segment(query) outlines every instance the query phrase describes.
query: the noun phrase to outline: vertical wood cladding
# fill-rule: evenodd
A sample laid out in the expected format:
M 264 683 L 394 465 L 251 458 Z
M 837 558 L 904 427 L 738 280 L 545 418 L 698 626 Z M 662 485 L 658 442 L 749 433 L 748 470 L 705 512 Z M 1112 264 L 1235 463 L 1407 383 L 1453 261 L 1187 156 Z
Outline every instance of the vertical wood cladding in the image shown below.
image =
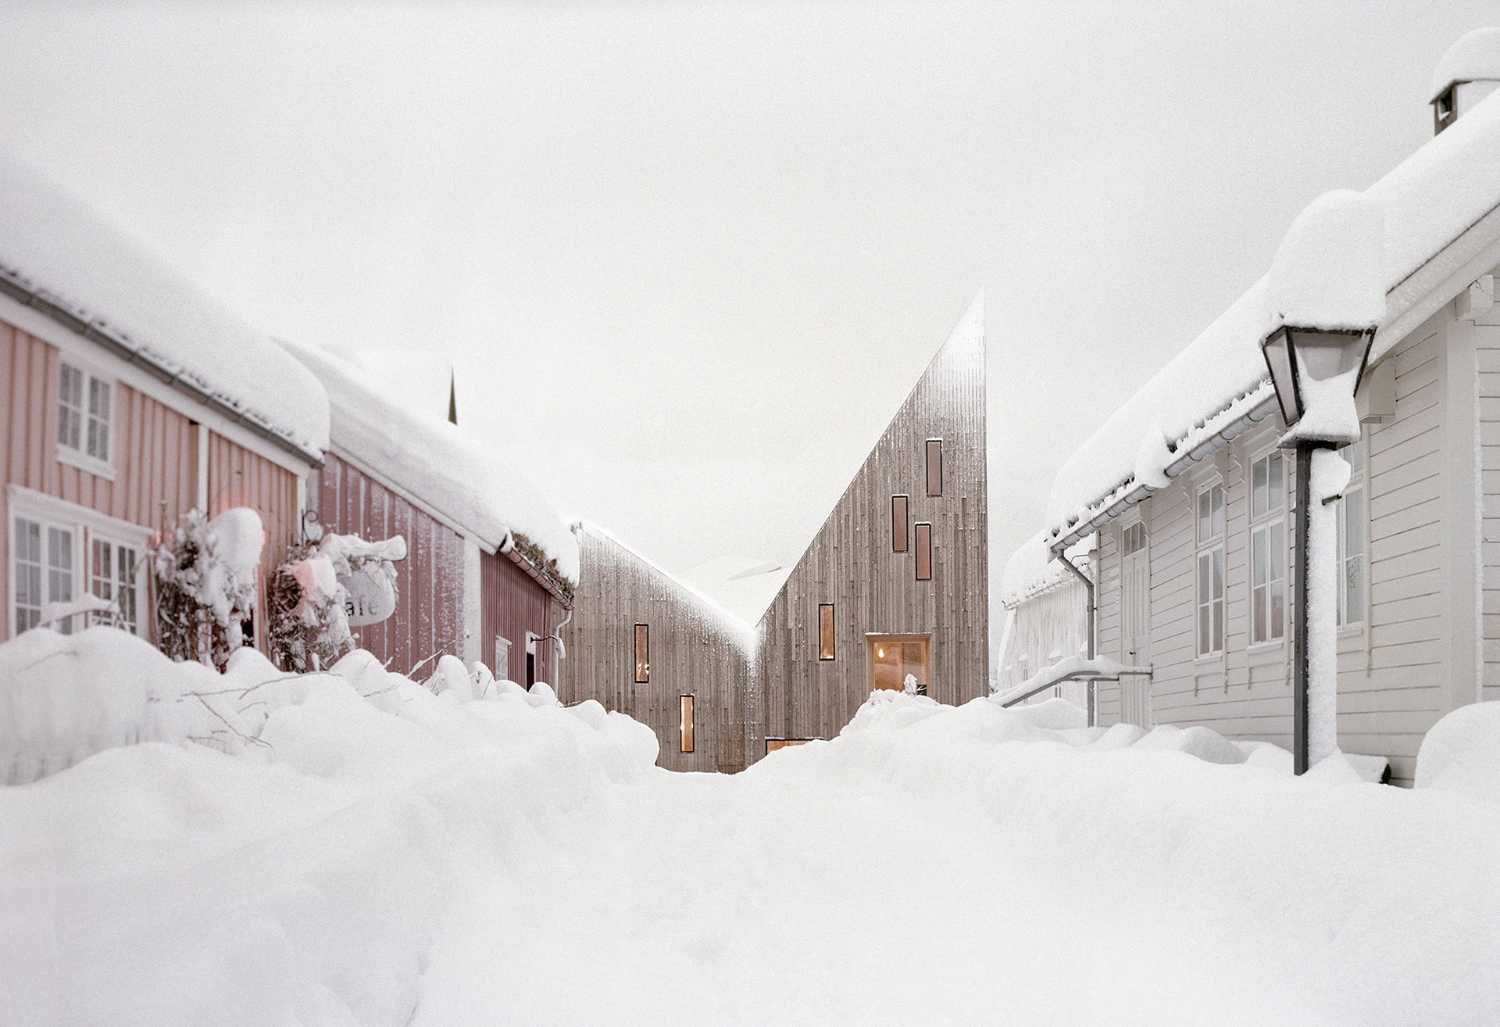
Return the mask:
M 111 475 L 97 474 L 57 459 L 58 386 L 62 356 L 57 347 L 0 321 L 0 450 L 5 461 L 5 481 L 150 529 L 156 536 L 171 530 L 197 502 L 198 426 L 191 418 L 117 379 L 113 379 Z M 210 516 L 234 506 L 248 506 L 260 513 L 267 535 L 261 566 L 260 609 L 264 609 L 265 583 L 296 533 L 297 477 L 292 471 L 216 433 L 210 432 L 207 473 Z M 8 512 L 4 489 L 0 493 L 0 568 L 8 567 Z M 8 574 L 0 573 L 0 611 L 4 608 Z M 264 618 L 257 618 L 257 642 L 264 644 Z M 108 374 L 108 358 L 91 361 Z M 8 637 L 9 623 L 0 624 L 0 640 Z
M 985 374 L 982 302 L 976 302 L 931 363 L 847 488 L 761 620 L 747 713 L 746 761 L 753 762 L 765 754 L 766 738 L 834 737 L 870 692 L 871 670 L 864 640 L 867 633 L 929 635 L 933 677 L 928 692 L 942 703 L 958 704 L 986 693 L 988 686 L 988 607 Z M 835 604 L 836 659 L 819 661 L 819 605 Z M 928 529 L 917 524 L 931 524 L 931 580 L 918 580 L 916 563 Z M 911 552 L 895 551 L 904 534 L 890 519 L 898 511 L 913 521 Z
M 744 720 L 747 659 L 745 629 L 638 554 L 587 525 L 580 530 L 581 579 L 575 592 L 574 619 L 563 631 L 568 653 L 560 668 L 559 698 L 570 704 L 593 698 L 610 710 L 623 712 L 651 727 L 659 741 L 658 764 L 672 770 L 733 772 L 743 768 L 746 731 Z M 645 625 L 649 665 L 646 682 L 636 682 L 637 625 Z M 683 696 L 693 696 L 693 751 L 682 752 Z

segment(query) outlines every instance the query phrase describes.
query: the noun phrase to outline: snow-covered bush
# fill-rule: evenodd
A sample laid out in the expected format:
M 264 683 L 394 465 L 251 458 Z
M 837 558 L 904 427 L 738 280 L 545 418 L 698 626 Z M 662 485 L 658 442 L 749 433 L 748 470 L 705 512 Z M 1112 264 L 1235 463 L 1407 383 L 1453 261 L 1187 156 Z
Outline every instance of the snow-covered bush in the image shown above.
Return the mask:
M 328 534 L 290 547 L 287 560 L 278 568 L 269 593 L 271 655 L 278 665 L 298 672 L 328 667 L 356 648 L 357 639 L 351 628 L 351 618 L 383 619 L 396 609 L 398 572 L 394 564 L 407 556 L 404 536 L 373 542 L 354 535 Z M 360 582 L 358 604 L 339 579 Z M 373 597 L 375 610 L 366 610 L 363 605 Z
M 244 507 L 228 510 L 210 521 L 198 509 L 191 509 L 169 538 L 153 548 L 152 561 L 157 587 L 156 611 L 158 646 L 174 661 L 194 661 L 223 669 L 233 652 L 244 644 L 243 625 L 253 614 L 256 605 L 257 571 L 265 533 L 258 513 Z

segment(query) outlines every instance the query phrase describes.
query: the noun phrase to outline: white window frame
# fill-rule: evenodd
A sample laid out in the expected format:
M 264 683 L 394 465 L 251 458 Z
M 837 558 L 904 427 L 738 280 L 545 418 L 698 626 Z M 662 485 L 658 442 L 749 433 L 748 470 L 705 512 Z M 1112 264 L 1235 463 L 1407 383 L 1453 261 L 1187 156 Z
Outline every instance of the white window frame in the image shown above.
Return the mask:
M 91 592 L 92 584 L 89 563 L 93 538 L 136 549 L 141 560 L 134 585 L 136 605 L 136 635 L 148 637 L 152 618 L 147 608 L 148 544 L 152 530 L 13 483 L 7 487 L 6 531 L 10 547 L 6 570 L 7 582 L 5 624 L 7 635 L 14 631 L 16 620 L 16 520 L 23 518 L 43 525 L 45 546 L 45 528 L 52 527 L 69 530 L 72 534 L 73 600 Z M 80 614 L 83 621 L 83 627 L 92 621 Z M 44 595 L 50 590 L 44 576 Z
M 58 461 L 111 480 L 114 476 L 114 457 L 118 423 L 119 389 L 116 379 L 71 356 L 64 355 L 59 359 L 58 388 L 52 399 L 58 414 L 56 457 Z M 62 395 L 63 368 L 68 368 L 82 377 L 81 407 L 76 408 L 79 415 L 79 439 L 76 447 L 63 441 L 61 417 L 63 404 Z M 108 388 L 109 410 L 106 418 L 102 419 L 106 432 L 103 456 L 88 452 L 88 435 L 91 421 L 99 420 L 90 411 L 90 394 L 95 384 Z
M 1361 499 L 1360 511 L 1362 548 L 1355 558 L 1349 555 L 1346 521 L 1346 498 L 1338 501 L 1336 521 L 1338 582 L 1336 623 L 1340 634 L 1360 634 L 1364 629 L 1367 621 L 1366 612 L 1370 588 L 1369 571 L 1369 493 L 1365 485 L 1367 478 L 1368 441 L 1362 427 L 1358 453 L 1349 461 L 1351 469 L 1349 483 L 1344 490 L 1344 497 L 1357 493 Z M 1354 619 L 1350 619 L 1346 592 L 1347 576 L 1347 564 L 1352 558 L 1361 561 L 1362 589 Z M 1343 454 L 1347 460 L 1350 455 L 1346 449 Z
M 1246 584 L 1247 617 L 1246 624 L 1247 651 L 1283 648 L 1290 637 L 1292 612 L 1290 518 L 1292 499 L 1290 487 L 1291 461 L 1288 453 L 1273 445 L 1255 453 L 1248 462 L 1246 475 L 1247 537 Z M 1255 584 L 1255 541 L 1257 535 L 1271 536 L 1276 525 L 1280 525 L 1282 622 L 1280 635 L 1271 634 L 1271 587 L 1277 579 L 1270 578 L 1268 566 L 1267 582 L 1261 587 Z M 1269 480 L 1270 459 L 1274 454 L 1280 457 L 1279 505 L 1257 512 L 1255 508 L 1255 470 L 1257 465 L 1266 462 L 1268 475 L 1268 494 L 1272 489 Z M 1260 639 L 1255 638 L 1255 592 L 1258 586 L 1266 589 L 1266 615 L 1267 637 Z M 1269 562 L 1274 547 L 1267 542 L 1267 557 Z
M 1195 550 L 1192 570 L 1195 595 L 1193 618 L 1196 660 L 1220 659 L 1224 654 L 1227 635 L 1227 599 L 1225 557 L 1227 530 L 1227 495 L 1221 478 L 1215 477 L 1199 483 L 1194 489 L 1191 512 L 1195 537 Z M 1202 536 L 1199 509 L 1202 495 L 1210 493 L 1217 488 L 1220 494 L 1222 522 L 1217 532 L 1206 537 Z M 1206 556 L 1209 560 L 1211 569 L 1214 553 L 1218 554 L 1219 586 L 1217 597 L 1211 595 L 1205 600 L 1201 590 L 1202 576 L 1200 565 Z M 1206 606 L 1209 610 L 1208 642 L 1212 643 L 1214 606 L 1217 602 L 1220 631 L 1218 647 L 1204 650 L 1200 634 L 1202 609 Z M 1210 532 L 1214 531 L 1212 508 L 1210 503 Z M 1210 592 L 1212 592 L 1212 570 L 1210 570 Z

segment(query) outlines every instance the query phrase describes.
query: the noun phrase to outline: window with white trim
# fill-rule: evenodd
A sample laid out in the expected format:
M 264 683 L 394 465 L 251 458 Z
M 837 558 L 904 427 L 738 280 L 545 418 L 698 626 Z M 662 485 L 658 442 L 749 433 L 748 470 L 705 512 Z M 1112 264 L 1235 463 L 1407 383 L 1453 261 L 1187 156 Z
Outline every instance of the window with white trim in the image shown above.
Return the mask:
M 91 615 L 92 622 L 113 625 L 132 633 L 139 633 L 137 577 L 141 569 L 141 552 L 139 548 L 94 534 L 90 543 L 89 590 L 92 594 L 114 604 L 115 612 L 99 611 Z
M 146 632 L 144 611 L 146 570 L 143 560 L 149 530 L 31 490 L 13 486 L 7 491 L 10 505 L 10 565 L 7 569 L 10 585 L 6 621 L 15 634 L 34 628 L 50 616 L 46 626 L 65 635 L 90 624 L 110 624 L 143 636 Z M 114 608 L 57 618 L 49 605 L 74 603 L 86 593 L 108 600 Z
M 1351 467 L 1350 481 L 1337 505 L 1337 549 L 1339 576 L 1337 622 L 1340 627 L 1363 624 L 1365 607 L 1366 511 L 1364 488 L 1364 444 L 1362 440 L 1341 450 L 1341 454 Z
M 1225 519 L 1224 491 L 1221 483 L 1215 482 L 1202 488 L 1196 495 L 1197 524 L 1196 601 L 1196 654 L 1201 657 L 1222 652 L 1224 647 L 1224 553 Z
M 101 465 L 109 465 L 111 461 L 113 389 L 113 382 L 64 361 L 60 364 L 58 401 L 59 409 L 57 436 L 60 454 L 71 454 Z
M 40 518 L 17 514 L 12 518 L 13 630 L 18 634 L 40 624 L 48 605 L 72 602 L 77 596 L 74 554 L 74 529 L 54 524 Z M 74 624 L 71 618 L 49 625 L 61 633 L 71 633 Z
M 1287 511 L 1286 458 L 1278 448 L 1251 462 L 1250 481 L 1250 625 L 1249 640 L 1252 645 L 1285 640 L 1287 627 Z

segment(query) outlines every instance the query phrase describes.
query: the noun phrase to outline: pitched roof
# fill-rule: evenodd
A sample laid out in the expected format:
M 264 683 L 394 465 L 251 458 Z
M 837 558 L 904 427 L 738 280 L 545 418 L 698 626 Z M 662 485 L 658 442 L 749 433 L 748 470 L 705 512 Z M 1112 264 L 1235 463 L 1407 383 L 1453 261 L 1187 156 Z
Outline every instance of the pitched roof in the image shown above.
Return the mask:
M 579 579 L 578 543 L 568 525 L 538 488 L 503 456 L 504 444 L 482 444 L 442 418 L 445 411 L 435 395 L 426 414 L 413 411 L 410 398 L 403 395 L 400 384 L 370 373 L 362 366 L 315 346 L 284 341 L 280 344 L 318 376 L 333 403 L 332 444 L 474 536 L 484 547 L 499 549 L 510 534 L 525 535 L 557 563 L 559 572 L 572 583 Z
M 1276 325 L 1263 276 L 1098 427 L 1094 434 L 1059 467 L 1045 513 L 1052 545 L 1071 543 L 1114 506 L 1150 490 L 1137 460 L 1144 452 L 1163 445 L 1177 461 L 1245 418 L 1262 419 L 1274 397 L 1259 343 Z M 1369 361 L 1375 363 L 1449 296 L 1434 298 L 1434 290 L 1455 273 L 1480 273 L 1500 257 L 1491 252 L 1500 242 L 1500 94 L 1490 96 L 1424 145 L 1363 193 L 1383 211 L 1386 315 L 1377 332 Z
M 329 400 L 314 375 L 277 346 L 268 335 L 245 324 L 158 255 L 84 205 L 0 151 L 0 290 L 127 359 L 144 365 L 184 393 L 305 458 L 318 462 L 329 439 Z

